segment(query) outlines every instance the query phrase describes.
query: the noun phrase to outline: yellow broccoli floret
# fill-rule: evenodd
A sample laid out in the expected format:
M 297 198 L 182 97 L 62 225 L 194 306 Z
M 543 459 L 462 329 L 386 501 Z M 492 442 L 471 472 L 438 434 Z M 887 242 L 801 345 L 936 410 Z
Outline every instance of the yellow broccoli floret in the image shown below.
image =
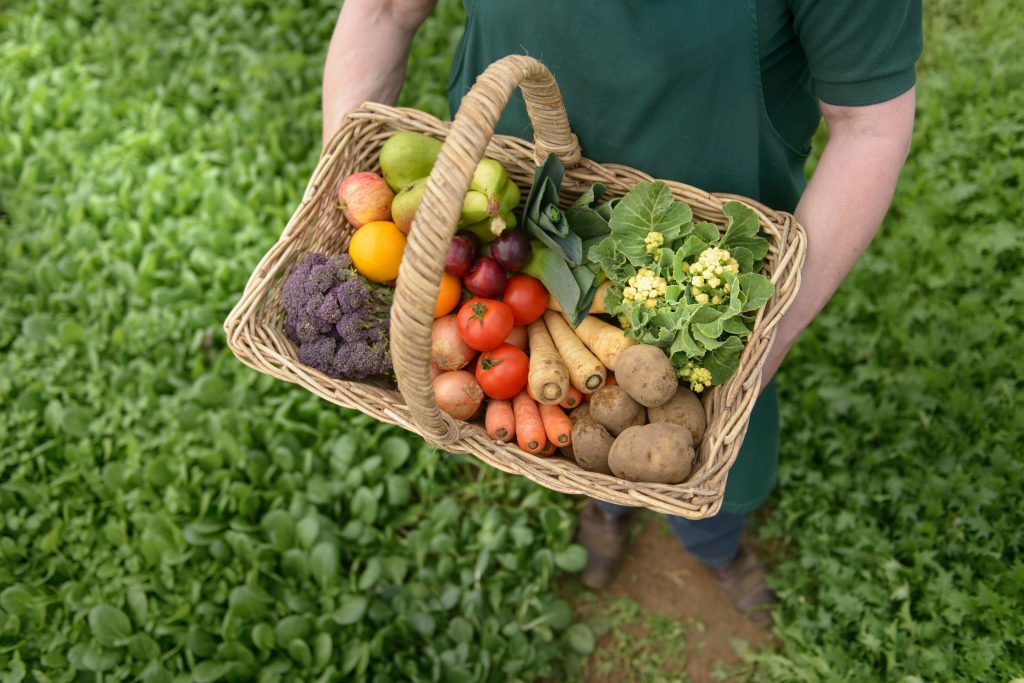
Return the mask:
M 646 250 L 648 254 L 657 257 L 660 250 L 664 243 L 664 236 L 661 232 L 653 231 L 647 234 L 645 241 Z
M 730 292 L 730 286 L 723 281 L 722 276 L 726 273 L 738 274 L 739 268 L 737 261 L 731 256 L 728 250 L 715 247 L 710 247 L 702 252 L 693 264 L 684 264 L 683 271 L 690 275 L 689 283 L 691 295 L 696 303 L 717 305 L 723 303 L 727 298 Z
M 711 372 L 707 369 L 699 366 L 691 360 L 686 365 L 678 371 L 678 375 L 684 380 L 688 381 L 691 390 L 696 393 L 700 393 L 706 388 L 710 387 L 712 379 Z
M 663 297 L 667 290 L 667 283 L 665 279 L 656 275 L 653 271 L 642 267 L 636 275 L 629 278 L 626 286 L 623 290 L 623 300 L 641 303 L 650 309 L 657 306 L 659 298 Z

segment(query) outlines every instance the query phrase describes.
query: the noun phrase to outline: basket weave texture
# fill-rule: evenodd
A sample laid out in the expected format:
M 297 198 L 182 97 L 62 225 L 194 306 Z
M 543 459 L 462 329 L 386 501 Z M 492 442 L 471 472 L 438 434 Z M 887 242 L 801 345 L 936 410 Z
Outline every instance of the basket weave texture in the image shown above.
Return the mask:
M 654 180 L 640 171 L 617 164 L 599 164 L 583 158 L 576 138 L 571 132 L 558 87 L 547 68 L 532 58 L 512 55 L 492 64 L 478 79 L 450 124 L 415 110 L 368 103 L 348 113 L 322 155 L 298 207 L 276 243 L 257 265 L 241 298 L 224 323 L 229 347 L 241 361 L 260 372 L 300 385 L 324 399 L 414 432 L 441 449 L 472 454 L 500 471 L 522 475 L 550 489 L 697 519 L 715 515 L 721 506 L 728 472 L 738 453 L 760 385 L 760 372 L 780 318 L 798 290 L 807 237 L 791 214 L 773 211 L 757 202 L 733 195 L 711 193 L 677 182 L 665 181 L 675 197 L 690 204 L 695 217 L 724 226 L 723 204 L 736 199 L 754 210 L 771 245 L 763 269 L 775 286 L 774 295 L 758 313 L 737 372 L 724 384 L 707 391 L 704 399 L 708 425 L 693 472 L 687 482 L 675 485 L 628 482 L 608 475 L 586 471 L 567 459 L 539 457 L 490 439 L 480 425 L 454 420 L 437 409 L 428 370 L 433 312 L 449 243 L 455 232 L 462 202 L 478 161 L 486 156 L 501 162 L 526 197 L 537 165 L 551 152 L 558 156 L 566 168 L 561 200 L 567 205 L 589 185 L 599 181 L 607 187 L 606 197 L 622 196 L 638 182 Z M 335 380 L 297 362 L 297 347 L 285 336 L 280 287 L 297 263 L 309 252 L 343 253 L 353 229 L 337 206 L 337 188 L 342 179 L 354 172 L 379 169 L 378 152 L 384 141 L 399 129 L 424 133 L 444 142 L 419 205 L 400 268 L 391 315 L 391 349 L 399 391 L 384 383 Z M 523 93 L 536 136 L 534 142 L 493 134 L 500 115 L 517 86 Z

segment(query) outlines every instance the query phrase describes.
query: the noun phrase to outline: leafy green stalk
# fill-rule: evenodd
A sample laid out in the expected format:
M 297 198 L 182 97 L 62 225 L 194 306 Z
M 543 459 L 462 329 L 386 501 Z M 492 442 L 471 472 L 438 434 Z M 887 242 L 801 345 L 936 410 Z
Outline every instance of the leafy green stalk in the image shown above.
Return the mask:
M 559 191 L 564 175 L 564 168 L 556 156 L 549 155 L 542 166 L 537 168 L 534 181 L 526 201 L 523 217 L 524 228 L 532 240 L 533 256 L 523 272 L 539 279 L 546 287 L 574 324 L 578 324 L 588 313 L 599 281 L 599 266 L 586 262 L 584 255 L 610 233 L 611 203 L 598 204 L 605 191 L 604 185 L 595 184 L 582 193 L 570 207 L 563 211 L 559 204 Z

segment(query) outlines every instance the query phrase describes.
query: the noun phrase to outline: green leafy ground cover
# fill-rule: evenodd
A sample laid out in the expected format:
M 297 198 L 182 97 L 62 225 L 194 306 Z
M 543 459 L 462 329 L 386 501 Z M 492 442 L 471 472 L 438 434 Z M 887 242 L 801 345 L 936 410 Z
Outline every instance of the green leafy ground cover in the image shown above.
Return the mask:
M 194 2 L 22 2 L 0 8 L 0 491 L 0 668 L 5 680 L 511 680 L 572 673 L 595 639 L 556 597 L 560 571 L 579 569 L 582 553 L 571 545 L 573 501 L 457 457 L 439 455 L 412 438 L 245 369 L 225 350 L 220 325 L 256 262 L 283 227 L 315 163 L 319 142 L 319 79 L 335 3 Z M 1019 328 L 1024 316 L 1020 217 L 1024 151 L 1024 74 L 1020 17 L 1009 0 L 975 3 L 929 2 L 917 136 L 890 221 L 840 294 L 793 352 L 780 377 L 785 411 L 782 481 L 758 533 L 773 544 L 782 649 L 750 654 L 750 677 L 768 680 L 1007 680 L 1024 675 L 1024 463 L 1021 451 Z M 417 38 L 403 103 L 443 115 L 445 78 L 462 14 L 457 1 L 445 0 Z

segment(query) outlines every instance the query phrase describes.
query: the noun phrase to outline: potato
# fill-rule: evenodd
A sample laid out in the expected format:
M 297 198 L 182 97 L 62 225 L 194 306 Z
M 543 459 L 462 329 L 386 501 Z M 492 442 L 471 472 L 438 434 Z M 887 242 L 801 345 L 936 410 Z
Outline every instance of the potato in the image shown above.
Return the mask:
M 608 464 L 609 451 L 615 439 L 608 432 L 604 427 L 590 416 L 579 419 L 575 424 L 572 431 L 572 442 L 573 454 L 580 467 L 586 470 L 608 474 L 613 474 Z
M 649 423 L 659 423 L 663 422 L 675 424 L 685 427 L 690 431 L 694 447 L 698 446 L 704 435 L 706 427 L 706 416 L 704 407 L 697 395 L 685 387 L 680 387 L 675 396 L 662 406 L 649 408 L 647 412 Z
M 590 415 L 590 403 L 582 403 L 569 413 L 569 417 L 572 423 L 574 424 L 581 419 Z
M 615 437 L 628 427 L 645 424 L 646 420 L 646 414 L 643 406 L 638 403 L 621 387 L 617 385 L 603 387 L 591 395 L 590 408 L 590 416 L 606 428 Z
M 585 417 L 589 417 L 590 413 L 590 407 L 589 403 L 581 403 L 567 415 L 573 425 Z M 568 446 L 559 447 L 560 453 L 564 456 L 570 459 L 576 459 L 571 440 Z
M 672 484 L 684 482 L 691 473 L 696 456 L 688 428 L 671 423 L 662 422 L 627 428 L 614 441 L 608 455 L 608 465 L 615 475 L 628 481 Z
M 635 345 L 625 349 L 617 357 L 615 375 L 619 385 L 635 400 L 646 407 L 655 407 L 663 405 L 675 395 L 678 387 L 678 379 L 669 359 L 660 348 L 650 345 Z

